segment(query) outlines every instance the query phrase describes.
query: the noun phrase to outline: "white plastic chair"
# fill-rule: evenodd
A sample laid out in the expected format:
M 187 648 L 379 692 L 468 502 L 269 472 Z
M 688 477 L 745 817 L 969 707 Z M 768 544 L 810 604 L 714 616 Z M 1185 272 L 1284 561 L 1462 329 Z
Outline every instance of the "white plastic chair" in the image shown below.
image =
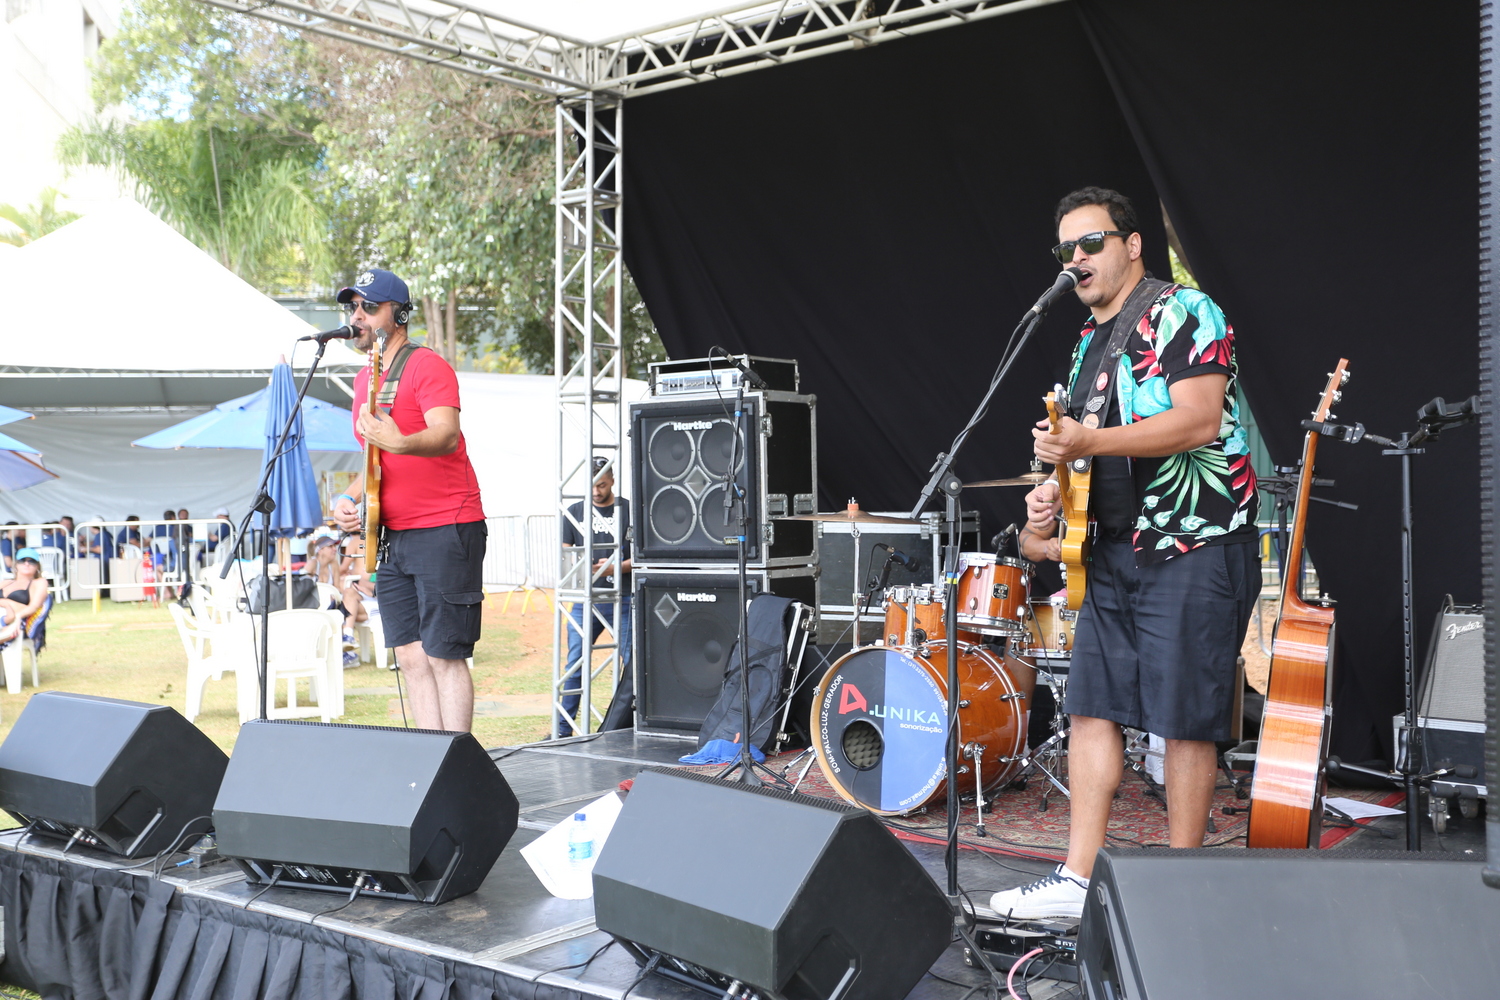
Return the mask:
M 39 618 L 29 626 L 23 626 L 23 633 L 19 635 L 0 651 L 0 667 L 3 671 L 6 689 L 10 695 L 21 694 L 24 674 L 25 657 L 29 654 L 33 687 L 39 687 L 38 654 L 34 640 L 27 633 L 38 625 L 44 624 L 55 602 L 55 595 L 48 593 Z
M 167 604 L 188 658 L 185 716 L 191 723 L 201 711 L 203 691 L 208 679 L 220 680 L 225 672 L 248 672 L 253 678 L 255 673 L 254 650 L 247 617 L 240 623 L 212 626 L 192 615 L 180 605 L 174 602 Z M 242 720 L 249 714 L 253 716 L 255 700 L 253 689 L 248 689 L 248 702 L 243 696 L 247 690 L 236 678 L 238 710 Z
M 48 581 L 50 592 L 54 593 L 59 601 L 70 601 L 69 580 L 66 557 L 63 549 L 53 546 L 37 546 L 37 551 L 42 574 Z
M 172 586 L 180 586 L 184 579 L 181 557 L 174 557 L 172 550 L 173 540 L 165 536 L 153 536 L 150 540 L 157 583 Z
M 337 612 L 309 609 L 272 612 L 269 618 L 269 641 L 267 675 L 267 718 L 304 718 L 318 715 L 325 723 L 345 714 L 341 635 Z M 240 684 L 249 688 L 250 715 L 242 709 L 241 722 L 255 716 L 258 682 L 255 670 L 241 672 Z M 297 705 L 297 682 L 305 677 L 309 682 L 309 696 L 315 704 Z M 286 706 L 276 706 L 279 681 L 286 681 Z M 246 622 L 251 629 L 259 629 L 259 616 L 239 615 L 236 620 Z

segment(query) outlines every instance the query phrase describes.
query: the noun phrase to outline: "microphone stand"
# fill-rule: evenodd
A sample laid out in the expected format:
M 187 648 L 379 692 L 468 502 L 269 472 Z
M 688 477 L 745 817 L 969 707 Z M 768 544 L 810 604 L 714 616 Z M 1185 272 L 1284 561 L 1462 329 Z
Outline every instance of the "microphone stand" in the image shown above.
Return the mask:
M 909 516 L 917 520 L 935 494 L 941 492 L 944 496 L 947 527 L 947 550 L 944 561 L 944 618 L 946 633 L 947 664 L 948 726 L 945 753 L 948 825 L 945 858 L 947 880 L 946 893 L 954 910 L 956 929 L 967 941 L 969 924 L 958 885 L 958 853 L 959 797 L 956 778 L 960 751 L 958 722 L 959 692 L 956 608 L 957 604 L 957 567 L 959 540 L 958 500 L 963 481 L 952 473 L 952 467 L 968 436 L 986 414 L 993 396 L 1047 311 L 1044 304 L 1029 311 L 1014 330 L 1007 348 L 987 390 L 966 426 L 957 435 L 946 452 L 940 452 L 932 467 L 931 475 Z M 982 808 L 983 790 L 976 779 L 976 808 Z M 983 952 L 969 940 L 971 953 L 983 959 Z M 985 966 L 993 975 L 999 976 L 985 959 Z
M 268 491 L 269 480 L 273 470 L 284 455 L 286 443 L 325 351 L 328 340 L 318 339 L 317 351 L 301 385 L 295 402 L 282 429 L 275 447 L 264 466 L 259 484 L 250 508 L 238 526 L 227 550 L 231 553 L 237 552 L 253 516 L 258 511 L 263 517 L 262 571 L 264 602 L 260 626 L 260 641 L 257 659 L 257 672 L 259 695 L 258 719 L 267 720 L 267 692 L 269 619 L 271 598 L 270 563 L 270 516 L 277 506 Z M 231 560 L 226 558 L 220 572 L 221 580 L 227 577 Z

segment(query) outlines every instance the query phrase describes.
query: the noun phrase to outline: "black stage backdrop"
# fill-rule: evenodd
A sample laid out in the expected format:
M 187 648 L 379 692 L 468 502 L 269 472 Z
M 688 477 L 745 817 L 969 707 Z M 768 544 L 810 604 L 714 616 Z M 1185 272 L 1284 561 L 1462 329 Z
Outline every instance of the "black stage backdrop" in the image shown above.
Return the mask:
M 1337 415 L 1391 435 L 1413 424 L 1416 407 L 1434 395 L 1460 399 L 1477 390 L 1477 14 L 1472 4 L 1365 3 L 1358 8 L 1290 2 L 1206 5 L 1185 0 L 1082 0 L 633 100 L 627 110 L 625 251 L 629 264 L 672 357 L 702 356 L 712 346 L 801 360 L 804 390 L 818 394 L 821 506 L 828 510 L 855 495 L 867 509 L 905 509 L 913 503 L 932 459 L 961 427 L 983 391 L 1011 326 L 1054 276 L 1052 207 L 1061 193 L 1092 182 L 1129 192 L 1140 207 L 1150 268 L 1167 277 L 1157 198 L 1165 202 L 1197 278 L 1235 324 L 1243 384 L 1277 464 L 1291 464 L 1300 449 L 1299 427 L 1338 356 L 1349 357 L 1354 375 Z M 1326 588 L 1338 601 L 1342 650 L 1332 749 L 1352 760 L 1390 755 L 1390 716 L 1400 709 L 1399 464 L 1372 446 L 1323 442 L 1319 471 L 1339 484 L 1325 495 L 1361 504 L 1357 514 L 1314 504 L 1308 541 Z M 1417 634 L 1423 646 L 1442 594 L 1478 601 L 1476 430 L 1460 428 L 1417 459 Z M 1061 377 L 1083 310 L 1071 300 L 1050 315 L 957 464 L 966 480 L 1025 470 L 1042 393 Z M 964 503 L 984 512 L 987 533 L 1021 516 L 1020 491 L 972 490 Z

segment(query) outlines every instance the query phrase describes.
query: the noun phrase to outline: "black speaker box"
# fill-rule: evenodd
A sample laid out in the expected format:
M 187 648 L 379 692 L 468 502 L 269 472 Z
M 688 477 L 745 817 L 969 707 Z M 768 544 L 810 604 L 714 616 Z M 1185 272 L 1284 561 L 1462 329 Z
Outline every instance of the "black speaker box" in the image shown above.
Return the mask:
M 357 886 L 366 895 L 437 903 L 477 890 L 517 828 L 519 805 L 507 782 L 472 734 L 340 724 L 253 721 L 242 726 L 213 814 L 220 852 L 234 860 L 253 882 L 348 893 Z
M 209 738 L 169 706 L 58 692 L 39 692 L 30 699 L 0 749 L 0 807 L 37 833 L 65 838 L 129 858 L 152 855 L 171 846 L 174 838 L 190 830 L 207 831 L 213 802 L 228 765 L 228 758 Z
M 654 768 L 639 774 L 593 870 L 596 926 L 618 938 L 642 963 L 659 954 L 658 972 L 721 992 L 735 979 L 766 1000 L 898 1000 L 903 999 L 948 945 L 953 920 L 946 899 L 920 864 L 871 813 L 848 804 Z
M 633 557 L 636 564 L 736 562 L 737 547 L 730 539 L 739 535 L 738 517 L 724 507 L 725 481 L 734 446 L 733 419 L 734 395 L 724 397 L 662 398 L 630 404 L 633 485 Z M 773 521 L 774 516 L 814 511 L 816 500 L 815 397 L 779 392 L 746 393 L 739 426 L 740 442 L 736 481 L 745 494 L 749 521 L 746 562 L 755 567 L 801 565 L 816 560 L 817 542 L 813 522 Z
M 721 569 L 701 570 L 651 568 L 633 571 L 633 632 L 636 687 L 636 729 L 641 732 L 671 735 L 697 734 L 707 714 L 719 697 L 730 653 L 738 636 L 738 574 Z M 818 578 L 814 567 L 784 569 L 751 571 L 747 576 L 747 599 L 767 592 L 817 607 Z
M 1418 723 L 1421 734 L 1419 769 L 1434 769 L 1442 762 L 1475 767 L 1477 785 L 1486 785 L 1483 748 L 1485 725 L 1484 657 L 1484 614 L 1482 608 L 1448 606 L 1439 612 L 1430 641 L 1418 697 Z
M 1493 996 L 1500 992 L 1500 893 L 1481 883 L 1482 861 L 1462 862 L 1396 852 L 1366 851 L 1106 849 L 1099 855 L 1088 892 L 1078 942 L 1080 979 L 1090 1000 L 1128 997 L 1132 1000 L 1262 1000 L 1269 997 L 1421 997 L 1439 1000 Z

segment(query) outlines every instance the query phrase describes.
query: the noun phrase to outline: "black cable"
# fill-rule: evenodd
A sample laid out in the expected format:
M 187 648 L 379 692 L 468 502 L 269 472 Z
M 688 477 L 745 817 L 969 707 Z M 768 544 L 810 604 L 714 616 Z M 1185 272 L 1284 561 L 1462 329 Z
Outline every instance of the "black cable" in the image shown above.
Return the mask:
M 1043 875 L 1048 874 L 1045 872 L 1033 872 L 1022 869 L 1012 867 L 1001 862 L 994 858 L 991 852 L 979 849 L 978 853 L 997 866 L 1014 873 L 1026 875 Z M 1039 861 L 1036 863 L 1044 865 L 1048 863 Z
M 490 758 L 493 762 L 497 762 L 523 750 L 539 747 L 579 744 L 593 741 L 605 735 L 607 731 L 601 731 L 591 734 L 559 740 L 545 740 L 523 744 L 507 749 L 504 753 L 492 754 Z
M 285 872 L 284 866 L 276 865 L 273 869 L 272 878 L 268 883 L 252 895 L 241 907 L 241 909 L 247 909 L 253 903 L 272 888 L 275 887 Z
M 631 992 L 648 976 L 655 971 L 662 958 L 661 952 L 654 953 L 649 961 L 639 974 L 623 992 L 619 1000 L 626 1000 Z
M 398 657 L 394 672 L 396 677 L 396 685 L 398 689 L 398 699 L 401 708 L 403 723 L 403 728 L 410 728 L 406 713 L 404 701 L 404 695 L 401 682 L 401 670 Z
M 929 969 L 927 975 L 940 981 L 962 988 L 968 988 L 970 984 L 957 981 L 943 976 L 934 972 Z
M 342 903 L 332 908 L 320 911 L 312 915 L 309 921 L 310 925 L 316 922 L 319 917 L 337 912 L 346 908 L 354 902 L 362 886 L 359 884 L 364 878 L 357 879 L 355 884 L 351 890 L 348 898 Z
M 210 815 L 202 815 L 189 820 L 179 832 L 176 838 L 170 842 L 169 846 L 154 856 L 153 861 L 162 862 L 166 860 L 181 847 L 185 835 L 192 824 L 201 820 L 212 820 Z M 161 877 L 165 867 L 164 862 L 153 868 L 153 877 Z M 195 836 L 200 837 L 206 834 L 211 826 Z
M 531 983 L 536 983 L 544 976 L 558 973 L 573 969 L 581 970 L 578 975 L 582 975 L 594 961 L 610 948 L 616 944 L 615 939 L 611 938 L 584 961 L 545 970 L 528 980 Z

